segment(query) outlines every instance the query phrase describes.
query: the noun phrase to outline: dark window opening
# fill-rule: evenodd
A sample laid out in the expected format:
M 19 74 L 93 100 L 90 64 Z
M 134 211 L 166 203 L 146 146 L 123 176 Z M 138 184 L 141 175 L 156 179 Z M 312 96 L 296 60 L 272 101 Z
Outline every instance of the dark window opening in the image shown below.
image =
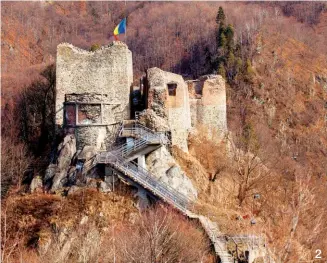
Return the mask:
M 195 82 L 194 85 L 195 94 L 198 95 L 202 95 L 203 93 L 203 88 L 204 82 L 200 81 L 202 82 L 198 81 L 200 82 Z
M 65 116 L 64 121 L 65 119 L 65 125 L 76 125 L 76 109 L 75 105 L 65 105 Z
M 175 83 L 171 83 L 167 84 L 169 95 L 170 96 L 176 96 L 176 94 L 177 84 Z

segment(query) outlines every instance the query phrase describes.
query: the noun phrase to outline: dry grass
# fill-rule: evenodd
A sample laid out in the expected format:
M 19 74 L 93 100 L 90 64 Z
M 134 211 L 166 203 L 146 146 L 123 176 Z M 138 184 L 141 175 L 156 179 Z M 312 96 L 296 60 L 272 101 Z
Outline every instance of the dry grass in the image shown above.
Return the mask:
M 51 229 L 70 229 L 79 224 L 82 218 L 86 216 L 95 222 L 97 226 L 101 228 L 106 226 L 111 222 L 126 221 L 130 220 L 132 215 L 137 213 L 137 209 L 134 205 L 134 201 L 130 198 L 128 194 L 121 195 L 112 193 L 104 194 L 91 189 L 83 189 L 67 197 L 62 197 L 54 195 L 36 194 L 21 196 L 9 196 L 2 204 L 2 218 L 3 232 L 5 227 L 7 233 L 11 234 L 11 239 L 19 238 L 19 244 L 23 246 L 34 247 L 51 233 Z

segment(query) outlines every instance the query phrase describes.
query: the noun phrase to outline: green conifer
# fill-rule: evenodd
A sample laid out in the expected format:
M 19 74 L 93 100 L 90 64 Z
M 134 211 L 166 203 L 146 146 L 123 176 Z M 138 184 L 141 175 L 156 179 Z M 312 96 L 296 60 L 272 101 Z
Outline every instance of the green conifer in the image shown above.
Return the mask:
M 216 21 L 217 25 L 221 26 L 222 25 L 225 23 L 225 18 L 226 18 L 222 7 L 220 6 L 216 17 Z
M 226 78 L 226 71 L 224 66 L 223 63 L 220 63 L 218 69 L 217 74 L 223 76 L 221 77 Z
M 232 25 L 230 24 L 226 27 L 225 32 L 225 34 L 227 42 L 227 47 L 229 51 L 233 50 L 234 48 L 234 29 Z

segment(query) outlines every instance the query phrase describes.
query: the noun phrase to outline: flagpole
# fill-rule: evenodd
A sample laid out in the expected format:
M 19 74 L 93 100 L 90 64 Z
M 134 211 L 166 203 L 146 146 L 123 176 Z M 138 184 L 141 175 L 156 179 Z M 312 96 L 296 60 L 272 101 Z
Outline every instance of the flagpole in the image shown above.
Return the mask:
M 126 17 L 127 13 L 126 11 L 127 7 L 127 2 L 126 4 L 127 0 L 125 0 L 125 19 L 126 23 L 125 30 L 125 41 L 127 46 L 127 15 Z
M 127 36 L 127 13 L 126 8 L 127 10 L 127 5 L 126 0 L 125 1 L 125 41 L 126 47 L 125 52 L 126 52 L 125 54 L 126 62 L 128 62 L 128 53 Z M 126 63 L 126 68 L 127 82 L 128 87 L 130 84 L 128 68 L 128 63 Z M 126 117 L 129 119 L 131 119 L 131 108 L 129 108 L 129 112 Z M 129 87 L 129 91 L 131 92 L 131 87 Z M 124 119 L 124 116 L 123 117 Z

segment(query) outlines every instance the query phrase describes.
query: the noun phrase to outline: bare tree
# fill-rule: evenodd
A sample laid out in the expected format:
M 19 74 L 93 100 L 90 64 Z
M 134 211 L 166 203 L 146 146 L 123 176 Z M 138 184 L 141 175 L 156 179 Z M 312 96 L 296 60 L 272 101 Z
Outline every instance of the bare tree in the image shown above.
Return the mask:
M 208 251 L 208 242 L 202 232 L 193 228 L 179 215 L 168 210 L 156 208 L 143 214 L 138 222 L 130 228 L 125 229 L 118 234 L 117 242 L 120 249 L 119 256 L 121 262 L 140 262 L 149 263 L 156 262 L 160 263 L 167 262 L 196 262 L 203 261 L 207 255 Z
M 42 79 L 35 81 L 20 94 L 16 115 L 20 125 L 20 135 L 25 142 L 35 148 L 34 150 L 36 154 L 40 154 L 54 137 L 54 120 L 55 110 L 54 106 L 55 96 L 55 65 L 51 65 L 41 72 Z
M 237 198 L 240 206 L 242 206 L 245 199 L 253 194 L 255 189 L 258 189 L 271 173 L 270 168 L 269 170 L 265 164 L 267 160 L 264 157 L 264 153 L 260 146 L 256 136 L 253 129 L 250 125 L 246 125 L 243 131 L 243 134 L 239 136 L 239 140 L 236 143 L 229 138 L 228 139 L 230 143 L 231 148 L 232 162 L 233 178 L 236 183 L 238 187 L 238 191 Z
M 11 186 L 14 186 L 19 189 L 21 186 L 24 175 L 27 169 L 32 162 L 33 158 L 29 153 L 25 144 L 21 142 L 14 142 L 11 138 L 7 137 L 2 137 L 1 144 L 1 187 L 1 197 L 4 197 Z

